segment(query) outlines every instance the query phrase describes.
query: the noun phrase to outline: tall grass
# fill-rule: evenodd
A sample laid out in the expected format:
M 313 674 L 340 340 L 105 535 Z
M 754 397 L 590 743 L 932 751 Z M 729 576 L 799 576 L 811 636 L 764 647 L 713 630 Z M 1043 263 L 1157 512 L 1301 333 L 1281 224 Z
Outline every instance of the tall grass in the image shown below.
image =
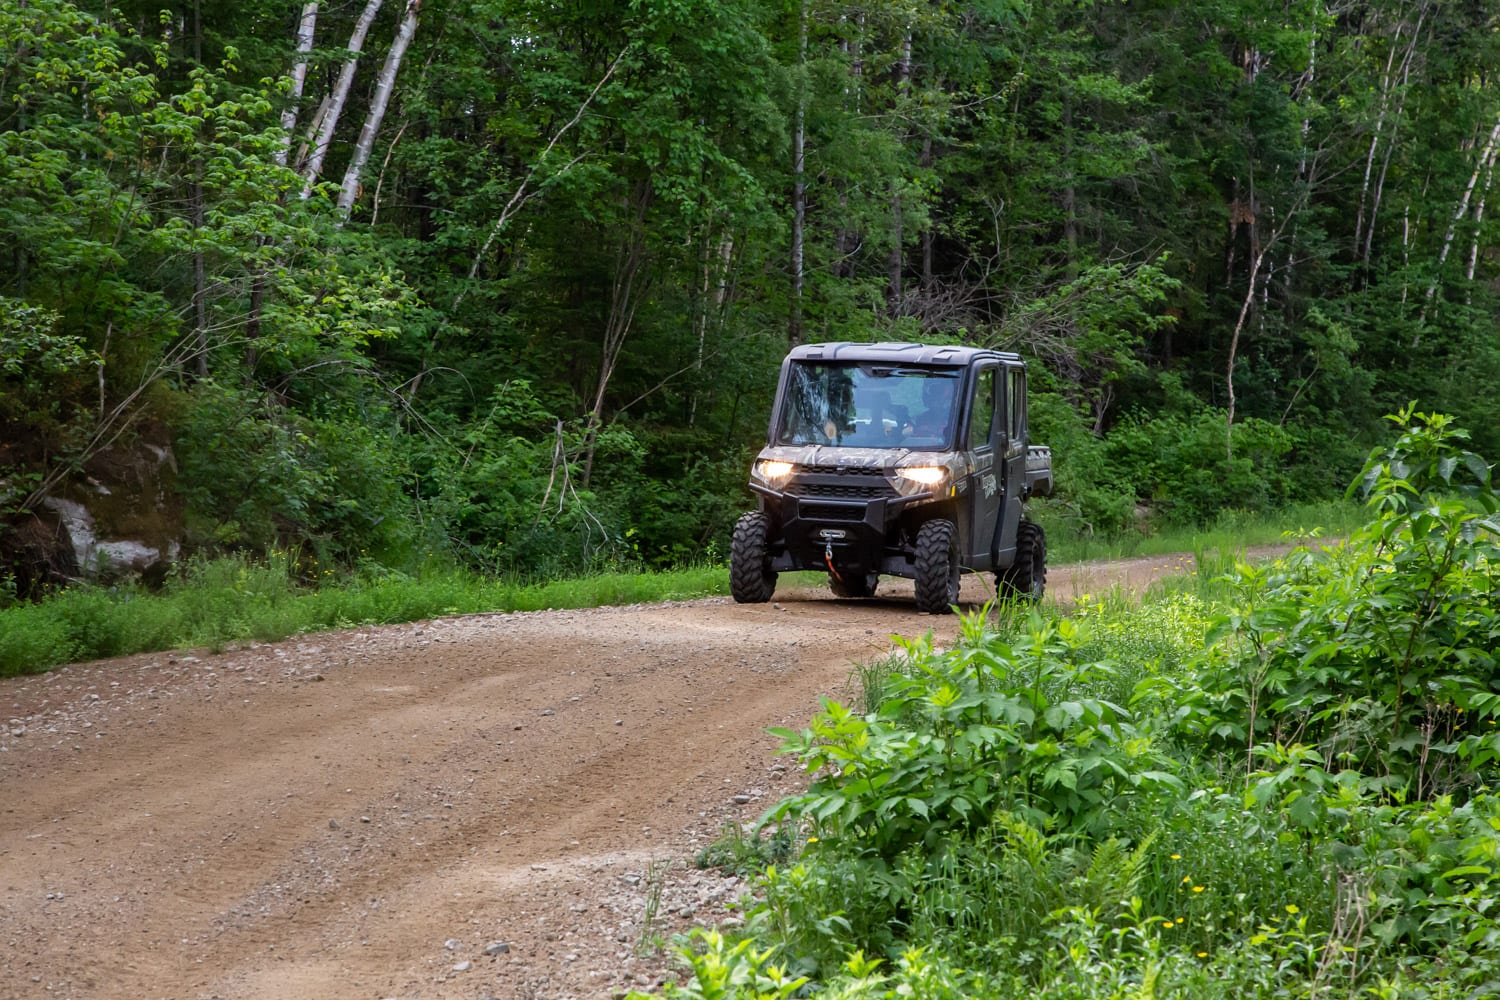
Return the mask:
M 1232 549 L 1283 542 L 1289 538 L 1314 533 L 1322 537 L 1342 537 L 1364 522 L 1367 516 L 1363 506 L 1352 502 L 1332 501 L 1291 506 L 1272 513 L 1256 514 L 1234 509 L 1222 511 L 1216 519 L 1208 524 L 1185 526 L 1154 526 L 1150 533 L 1131 531 L 1115 536 L 1081 535 L 1062 525 L 1048 525 L 1048 559 L 1054 563 L 1124 558 L 1203 550 Z
M 0 677 L 39 672 L 64 663 L 173 648 L 200 647 L 219 649 L 234 642 L 275 640 L 300 633 L 369 624 L 396 623 L 453 614 L 575 608 L 683 599 L 726 592 L 728 579 L 722 568 L 706 566 L 661 573 L 615 573 L 548 582 L 490 580 L 447 567 L 412 576 L 396 575 L 328 583 L 314 589 L 300 585 L 288 567 L 279 561 L 261 562 L 235 557 L 197 563 L 158 595 L 131 588 L 73 587 L 34 605 L 19 605 L 0 610 Z

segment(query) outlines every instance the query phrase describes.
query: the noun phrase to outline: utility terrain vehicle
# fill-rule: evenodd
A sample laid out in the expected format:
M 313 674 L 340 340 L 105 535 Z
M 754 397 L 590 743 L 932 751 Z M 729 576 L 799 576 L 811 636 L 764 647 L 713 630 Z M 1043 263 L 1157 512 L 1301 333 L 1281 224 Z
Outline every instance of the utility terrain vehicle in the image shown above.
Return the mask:
M 758 496 L 758 511 L 744 514 L 735 525 L 731 554 L 731 593 L 738 603 L 766 602 L 772 597 L 779 571 L 826 570 L 836 596 L 871 597 L 881 574 L 914 579 L 917 607 L 931 613 L 947 612 L 958 600 L 961 571 L 994 571 L 1000 595 L 1040 599 L 1045 586 L 1046 554 L 1042 528 L 1024 517 L 1027 498 L 1051 492 L 1051 451 L 1028 440 L 1026 367 L 1019 355 L 969 347 L 896 344 L 831 343 L 798 346 L 783 363 L 766 445 L 753 465 L 749 486 Z

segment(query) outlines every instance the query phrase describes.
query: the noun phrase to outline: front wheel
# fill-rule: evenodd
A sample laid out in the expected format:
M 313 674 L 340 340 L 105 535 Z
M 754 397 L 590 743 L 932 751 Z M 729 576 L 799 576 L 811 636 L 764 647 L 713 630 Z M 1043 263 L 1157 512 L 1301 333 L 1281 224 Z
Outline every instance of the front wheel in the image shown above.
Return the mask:
M 1022 521 L 1017 528 L 1015 563 L 998 578 L 1002 596 L 1035 602 L 1041 600 L 1045 590 L 1046 572 L 1046 547 L 1043 529 L 1038 524 Z
M 925 522 L 918 531 L 915 548 L 915 583 L 916 603 L 920 610 L 935 614 L 948 613 L 958 601 L 960 586 L 960 567 L 956 527 L 951 521 L 939 519 Z
M 753 512 L 742 515 L 736 523 L 732 536 L 730 570 L 730 584 L 732 597 L 739 603 L 763 603 L 769 601 L 774 592 L 778 574 L 770 568 L 769 538 L 770 532 L 770 519 L 763 513 Z

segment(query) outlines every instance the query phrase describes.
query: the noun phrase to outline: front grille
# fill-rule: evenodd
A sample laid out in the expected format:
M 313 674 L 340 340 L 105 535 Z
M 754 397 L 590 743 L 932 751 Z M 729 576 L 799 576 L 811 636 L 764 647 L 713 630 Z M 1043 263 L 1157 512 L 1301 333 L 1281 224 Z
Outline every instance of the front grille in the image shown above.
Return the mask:
M 792 495 L 802 497 L 868 500 L 896 497 L 897 493 L 888 483 L 883 482 L 879 485 L 853 484 L 819 484 L 792 482 L 786 487 L 786 492 Z
M 793 469 L 793 474 L 863 477 L 884 477 L 884 470 L 878 467 L 860 466 L 816 465 L 796 464 Z
M 805 519 L 856 522 L 862 522 L 865 518 L 866 508 L 862 506 L 816 503 L 818 504 L 803 503 L 799 505 L 799 515 Z

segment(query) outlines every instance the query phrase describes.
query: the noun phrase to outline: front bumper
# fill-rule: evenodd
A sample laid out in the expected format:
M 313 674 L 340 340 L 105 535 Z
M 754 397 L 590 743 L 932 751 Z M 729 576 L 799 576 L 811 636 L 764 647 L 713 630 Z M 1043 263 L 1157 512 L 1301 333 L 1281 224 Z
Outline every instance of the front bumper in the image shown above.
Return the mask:
M 914 573 L 911 547 L 900 528 L 911 508 L 931 504 L 940 498 L 928 491 L 900 495 L 881 469 L 812 470 L 796 470 L 779 489 L 755 480 L 749 485 L 760 497 L 761 509 L 770 515 L 776 528 L 770 545 L 772 570 L 829 570 L 829 560 L 841 575 L 854 576 L 871 573 L 909 577 Z

